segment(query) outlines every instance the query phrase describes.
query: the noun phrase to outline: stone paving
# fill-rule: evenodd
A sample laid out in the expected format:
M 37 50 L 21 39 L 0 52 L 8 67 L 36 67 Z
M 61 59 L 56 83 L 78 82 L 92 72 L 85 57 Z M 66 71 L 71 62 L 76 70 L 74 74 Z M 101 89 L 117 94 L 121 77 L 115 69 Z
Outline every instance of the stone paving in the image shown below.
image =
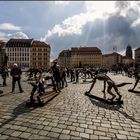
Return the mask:
M 33 108 L 28 108 L 24 106 L 29 97 L 31 89 L 30 85 L 25 82 L 25 77 L 23 77 L 22 85 L 25 92 L 20 94 L 17 87 L 15 93 L 10 93 L 11 89 L 11 76 L 8 79 L 8 87 L 0 87 L 5 93 L 0 95 L 0 139 L 140 139 L 140 93 L 134 93 L 128 92 L 128 88 L 132 88 L 133 85 L 128 85 L 119 88 L 120 91 L 123 97 L 124 103 L 122 106 L 114 106 L 103 103 L 93 99 L 89 99 L 88 97 L 84 95 L 84 92 L 88 90 L 91 84 L 87 82 L 83 83 L 82 84 L 82 80 L 77 84 L 68 83 L 68 87 L 62 90 L 60 94 L 48 103 L 43 107 Z M 117 83 L 126 82 L 131 82 L 134 84 L 135 81 L 134 78 L 129 78 L 121 75 L 117 75 L 109 74 L 109 76 Z M 103 87 L 103 82 L 98 81 L 93 89 L 92 94 L 98 96 L 103 97 L 102 91 Z M 136 90 L 140 90 L 138 84 Z

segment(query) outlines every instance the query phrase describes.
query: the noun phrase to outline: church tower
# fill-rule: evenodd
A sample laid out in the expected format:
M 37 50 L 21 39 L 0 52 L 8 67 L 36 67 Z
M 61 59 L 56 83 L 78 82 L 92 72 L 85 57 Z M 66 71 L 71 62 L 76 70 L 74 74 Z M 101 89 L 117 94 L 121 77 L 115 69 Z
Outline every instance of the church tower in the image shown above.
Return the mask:
M 126 57 L 131 58 L 131 60 L 133 56 L 132 55 L 132 49 L 130 45 L 128 45 L 126 49 Z

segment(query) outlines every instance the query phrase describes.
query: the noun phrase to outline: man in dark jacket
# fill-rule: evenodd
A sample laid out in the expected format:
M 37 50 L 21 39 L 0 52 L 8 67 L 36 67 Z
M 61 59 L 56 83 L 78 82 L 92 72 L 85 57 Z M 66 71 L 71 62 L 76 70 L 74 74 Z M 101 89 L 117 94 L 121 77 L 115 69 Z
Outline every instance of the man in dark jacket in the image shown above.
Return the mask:
M 61 84 L 61 88 L 64 88 L 64 86 L 67 87 L 68 85 L 67 86 L 66 73 L 66 68 L 61 66 L 60 70 Z
M 76 78 L 76 83 L 79 82 L 79 70 L 77 68 L 75 72 Z
M 14 64 L 14 66 L 11 70 L 11 73 L 10 73 L 12 77 L 12 94 L 14 92 L 16 81 L 18 82 L 18 86 L 19 86 L 20 93 L 23 93 L 24 91 L 22 89 L 20 81 L 21 79 L 22 72 L 20 68 L 19 68 L 17 64 Z
M 60 87 L 61 84 L 60 81 L 61 80 L 59 66 L 58 67 L 57 62 L 54 62 L 54 64 L 51 68 L 53 73 L 54 81 L 56 86 L 55 86 L 59 92 L 61 92 Z

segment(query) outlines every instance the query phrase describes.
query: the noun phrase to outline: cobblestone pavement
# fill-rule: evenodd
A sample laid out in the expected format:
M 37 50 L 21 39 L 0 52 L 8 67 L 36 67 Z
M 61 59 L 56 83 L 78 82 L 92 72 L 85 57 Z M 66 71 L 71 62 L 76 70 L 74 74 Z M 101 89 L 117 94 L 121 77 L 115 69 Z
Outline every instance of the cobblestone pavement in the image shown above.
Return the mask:
M 134 93 L 128 92 L 128 88 L 132 88 L 133 85 L 128 85 L 119 88 L 120 91 L 123 97 L 124 103 L 122 106 L 114 106 L 103 103 L 93 99 L 89 99 L 88 97 L 84 95 L 84 92 L 88 90 L 91 84 L 87 82 L 83 83 L 81 81 L 77 84 L 68 83 L 68 87 L 62 90 L 62 92 L 52 100 L 43 107 L 33 108 L 29 108 L 25 107 L 25 103 L 29 97 L 31 89 L 30 85 L 25 82 L 25 78 L 23 82 L 22 80 L 22 85 L 25 92 L 20 94 L 17 88 L 15 93 L 10 93 L 11 89 L 11 80 L 12 79 L 8 78 L 8 87 L 0 87 L 5 93 L 0 95 L 0 139 L 38 139 L 81 139 L 85 138 L 90 139 L 140 139 L 140 93 Z M 126 82 L 131 82 L 134 84 L 135 81 L 134 78 L 129 78 L 121 75 L 117 75 L 109 74 L 113 80 L 117 83 Z M 103 87 L 103 82 L 97 81 L 93 90 L 92 94 L 103 97 L 102 91 Z M 140 90 L 138 84 L 136 90 Z

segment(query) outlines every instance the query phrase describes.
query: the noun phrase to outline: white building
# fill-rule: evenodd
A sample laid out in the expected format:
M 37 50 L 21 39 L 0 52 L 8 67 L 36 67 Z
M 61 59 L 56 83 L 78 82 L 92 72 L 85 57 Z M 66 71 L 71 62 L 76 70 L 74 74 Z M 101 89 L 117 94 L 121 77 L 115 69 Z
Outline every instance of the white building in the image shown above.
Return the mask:
M 10 66 L 10 67 L 15 63 L 17 63 L 19 66 L 24 67 L 30 67 L 30 52 L 33 39 L 10 39 L 6 44 L 6 53 L 8 57 L 8 66 Z

